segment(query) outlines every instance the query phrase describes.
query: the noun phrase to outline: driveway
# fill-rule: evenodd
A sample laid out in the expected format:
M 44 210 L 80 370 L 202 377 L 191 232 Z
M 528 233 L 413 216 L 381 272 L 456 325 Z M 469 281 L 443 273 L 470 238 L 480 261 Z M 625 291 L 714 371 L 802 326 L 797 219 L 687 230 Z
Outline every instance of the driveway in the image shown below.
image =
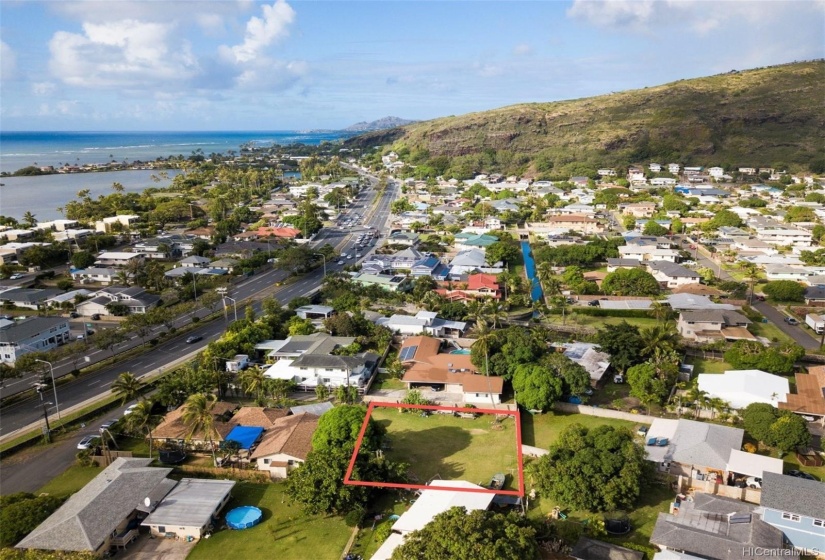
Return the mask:
M 163 538 L 151 538 L 147 534 L 141 536 L 125 550 L 117 553 L 118 557 L 131 560 L 185 560 L 198 541 L 188 542 L 184 540 L 179 540 Z

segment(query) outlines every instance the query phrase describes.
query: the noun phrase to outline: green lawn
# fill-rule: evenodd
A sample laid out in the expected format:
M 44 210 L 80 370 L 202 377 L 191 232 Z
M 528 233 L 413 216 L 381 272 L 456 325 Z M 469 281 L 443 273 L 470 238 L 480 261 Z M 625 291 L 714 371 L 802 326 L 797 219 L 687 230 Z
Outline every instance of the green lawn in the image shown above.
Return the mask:
M 102 468 L 96 466 L 88 467 L 73 465 L 38 490 L 37 493 L 46 493 L 57 496 L 68 496 L 78 491 L 83 487 L 102 471 Z
M 515 422 L 511 417 L 501 421 L 502 430 L 492 429 L 493 417 L 489 415 L 481 415 L 473 420 L 437 414 L 424 417 L 414 413 L 401 414 L 395 408 L 375 408 L 371 417 L 387 428 L 391 448 L 386 454 L 388 458 L 410 464 L 410 473 L 422 484 L 435 477 L 447 480 L 463 480 L 486 485 L 494 473 L 507 473 L 507 489 L 516 489 L 517 483 L 513 480 L 517 473 L 516 438 Z
M 379 520 L 365 519 L 359 532 L 351 548 L 351 552 L 362 556 L 363 558 L 368 559 L 378 550 L 383 542 L 376 539 L 375 534 L 376 530 L 382 525 L 390 524 L 390 526 L 396 522 L 389 519 L 390 514 L 402 515 L 409 507 L 409 502 L 398 499 L 398 495 L 394 492 L 383 492 L 375 502 L 370 504 L 370 511 L 382 512 L 383 518 Z
M 399 390 L 405 388 L 405 384 L 399 379 L 394 379 L 383 373 L 378 373 L 378 374 L 370 389 L 373 390 Z
M 777 341 L 781 343 L 789 343 L 794 342 L 793 339 L 780 330 L 777 326 L 772 323 L 767 323 L 753 322 L 749 329 L 754 335 L 764 337 L 772 341 Z
M 686 363 L 694 365 L 694 375 L 701 373 L 723 373 L 726 371 L 735 369 L 732 365 L 722 360 L 716 360 L 698 357 L 696 356 L 687 356 Z
M 623 426 L 633 430 L 640 424 L 629 421 L 578 414 L 556 413 L 549 413 L 537 415 L 532 415 L 524 413 L 522 417 L 522 440 L 524 444 L 546 449 L 556 441 L 562 431 L 571 424 L 578 423 L 588 428 L 592 428 L 600 425 Z
M 568 309 L 565 325 L 587 326 L 597 328 L 607 325 L 616 325 L 625 321 L 630 324 L 642 328 L 647 328 L 657 325 L 658 321 L 654 318 L 650 318 L 600 317 L 573 313 Z M 554 314 L 547 316 L 548 323 L 556 324 L 562 324 L 562 316 L 559 314 Z
M 341 518 L 330 516 L 306 515 L 299 506 L 290 504 L 284 493 L 283 483 L 263 484 L 240 482 L 233 488 L 232 497 L 226 511 L 241 505 L 254 505 L 264 512 L 264 521 L 255 527 L 241 531 L 234 531 L 226 529 L 215 532 L 210 538 L 200 540 L 187 558 L 191 560 L 225 558 L 258 558 L 269 555 L 282 560 L 331 559 L 340 557 L 351 534 L 351 529 L 347 527 Z

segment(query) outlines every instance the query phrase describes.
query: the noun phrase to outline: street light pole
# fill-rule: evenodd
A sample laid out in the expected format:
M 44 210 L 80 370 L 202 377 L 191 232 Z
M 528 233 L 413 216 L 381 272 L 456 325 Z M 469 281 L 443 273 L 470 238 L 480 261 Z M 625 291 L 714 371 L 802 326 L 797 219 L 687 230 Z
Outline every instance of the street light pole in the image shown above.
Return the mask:
M 58 421 L 62 423 L 59 406 L 58 396 L 57 394 L 56 385 L 52 363 L 48 361 L 39 359 L 35 359 L 34 362 L 44 363 L 48 365 L 49 367 L 54 392 L 56 411 L 57 413 Z
M 224 307 L 226 310 L 226 305 L 225 300 L 229 300 L 232 302 L 233 306 L 234 316 L 234 320 L 237 321 L 238 320 L 237 311 L 236 300 L 233 298 L 225 295 L 223 296 L 224 300 Z
M 43 394 L 43 388 L 42 384 L 36 384 L 36 389 L 40 397 L 45 423 L 45 427 L 44 436 L 47 444 L 51 442 L 50 433 L 51 431 L 48 418 L 48 412 L 47 405 L 51 404 L 50 402 L 44 401 Z
M 313 254 L 322 256 L 323 262 L 323 275 L 326 276 L 326 258 L 324 254 L 322 253 L 315 253 Z

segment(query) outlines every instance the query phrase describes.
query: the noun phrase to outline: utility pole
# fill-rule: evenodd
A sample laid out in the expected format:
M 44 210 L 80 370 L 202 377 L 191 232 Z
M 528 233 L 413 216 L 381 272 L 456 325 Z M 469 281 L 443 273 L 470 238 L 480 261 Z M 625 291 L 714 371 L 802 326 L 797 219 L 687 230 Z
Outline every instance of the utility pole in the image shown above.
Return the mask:
M 53 366 L 51 362 L 44 360 L 39 359 L 35 359 L 34 362 L 44 363 L 48 365 L 49 367 L 54 394 L 56 410 L 58 418 L 58 421 L 62 423 L 61 418 L 55 380 L 54 375 Z
M 50 433 L 51 431 L 48 418 L 48 411 L 47 406 L 53 403 L 46 401 L 44 401 L 43 394 L 45 390 L 45 384 L 40 383 L 36 383 L 35 386 L 36 390 L 39 394 L 45 422 L 44 436 L 46 443 L 51 443 Z

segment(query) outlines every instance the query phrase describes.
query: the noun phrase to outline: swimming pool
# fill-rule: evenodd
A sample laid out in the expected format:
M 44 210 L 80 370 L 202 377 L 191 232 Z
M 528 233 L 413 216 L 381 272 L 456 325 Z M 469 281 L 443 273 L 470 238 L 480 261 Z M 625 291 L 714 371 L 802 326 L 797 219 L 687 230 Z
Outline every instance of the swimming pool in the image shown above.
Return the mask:
M 472 352 L 468 349 L 457 349 L 452 351 L 451 350 L 450 354 L 457 355 L 468 355 Z

